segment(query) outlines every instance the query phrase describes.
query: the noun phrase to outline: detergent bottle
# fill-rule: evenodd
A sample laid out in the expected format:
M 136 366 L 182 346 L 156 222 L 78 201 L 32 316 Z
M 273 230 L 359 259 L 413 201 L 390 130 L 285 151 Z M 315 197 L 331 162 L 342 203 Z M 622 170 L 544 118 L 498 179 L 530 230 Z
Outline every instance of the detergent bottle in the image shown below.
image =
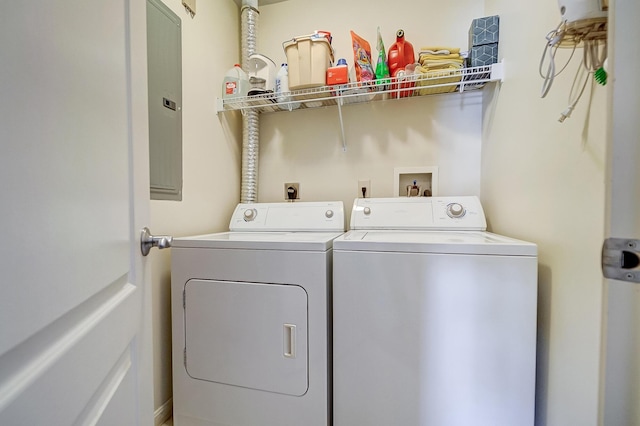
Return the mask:
M 415 62 L 415 56 L 412 44 L 405 40 L 405 32 L 401 29 L 396 32 L 396 42 L 390 47 L 388 55 L 388 65 L 390 76 L 394 78 L 395 82 L 391 86 L 391 90 L 398 90 L 394 97 L 405 97 L 413 95 L 412 87 L 416 84 L 412 77 L 413 71 L 411 68 Z
M 278 103 L 284 103 L 278 106 L 283 110 L 290 110 L 295 109 L 300 107 L 300 103 L 296 102 L 291 102 L 291 97 L 289 93 L 288 74 L 288 65 L 284 62 L 276 75 L 275 84 L 276 99 Z
M 404 69 L 407 65 L 415 63 L 415 56 L 412 44 L 405 40 L 405 36 L 404 31 L 401 29 L 396 32 L 396 42 L 390 47 L 388 55 L 388 64 L 390 75 L 395 78 L 397 72 Z

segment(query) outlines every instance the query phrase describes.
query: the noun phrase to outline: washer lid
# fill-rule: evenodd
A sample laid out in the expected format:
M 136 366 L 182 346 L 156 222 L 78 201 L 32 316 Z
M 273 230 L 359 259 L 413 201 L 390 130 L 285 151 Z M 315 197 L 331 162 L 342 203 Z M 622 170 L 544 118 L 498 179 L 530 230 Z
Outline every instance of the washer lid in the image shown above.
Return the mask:
M 427 253 L 456 254 L 501 255 L 524 256 L 537 256 L 537 248 L 535 244 L 481 231 L 428 231 L 378 230 L 360 231 L 356 230 L 348 232 L 334 241 L 334 251 L 361 251 Z
M 196 248 L 276 250 L 319 251 L 326 251 L 332 247 L 334 239 L 342 235 L 342 232 L 226 232 L 178 238 L 173 238 L 172 248 Z

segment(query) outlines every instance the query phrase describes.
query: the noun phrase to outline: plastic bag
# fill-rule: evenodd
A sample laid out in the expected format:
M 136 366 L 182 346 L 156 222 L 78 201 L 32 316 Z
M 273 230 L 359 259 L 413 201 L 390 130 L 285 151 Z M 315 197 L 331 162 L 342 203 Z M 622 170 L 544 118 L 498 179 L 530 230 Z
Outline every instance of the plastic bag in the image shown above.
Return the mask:
M 356 77 L 357 81 L 374 81 L 376 76 L 371 59 L 371 49 L 369 43 L 364 39 L 357 35 L 355 32 L 351 31 L 352 40 L 354 55 L 354 66 L 356 73 Z

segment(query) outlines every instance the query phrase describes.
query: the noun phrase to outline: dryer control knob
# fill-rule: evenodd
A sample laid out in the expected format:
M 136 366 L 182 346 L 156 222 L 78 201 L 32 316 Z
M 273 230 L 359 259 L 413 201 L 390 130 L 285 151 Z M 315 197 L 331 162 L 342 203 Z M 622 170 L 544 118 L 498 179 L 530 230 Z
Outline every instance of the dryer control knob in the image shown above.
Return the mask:
M 330 218 L 329 219 L 333 217 L 334 216 L 334 212 L 331 210 L 327 210 L 325 213 L 326 218 Z
M 369 215 L 371 214 L 371 210 L 370 207 L 365 207 L 363 211 L 365 215 Z
M 257 215 L 257 211 L 254 209 L 248 209 L 244 211 L 244 220 L 247 221 L 253 221 Z
M 452 203 L 448 205 L 447 206 L 447 215 L 452 218 L 459 218 L 464 216 L 466 212 L 466 211 L 462 205 L 458 203 Z

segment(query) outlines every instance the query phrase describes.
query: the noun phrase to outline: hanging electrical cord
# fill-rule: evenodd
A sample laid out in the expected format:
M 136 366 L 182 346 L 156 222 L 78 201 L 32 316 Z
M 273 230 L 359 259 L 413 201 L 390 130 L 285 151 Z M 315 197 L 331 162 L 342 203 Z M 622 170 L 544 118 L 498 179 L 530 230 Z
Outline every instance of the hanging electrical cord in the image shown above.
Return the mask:
M 565 119 L 570 117 L 575 107 L 581 98 L 584 92 L 588 82 L 591 78 L 591 72 L 587 71 L 586 67 L 578 67 L 570 92 L 569 96 L 568 107 L 561 114 L 558 120 L 561 123 L 565 121 Z M 582 74 L 585 74 L 584 81 L 580 90 L 580 91 L 576 97 L 574 97 L 575 94 L 576 84 L 579 80 L 579 76 Z
M 564 35 L 562 29 L 566 23 L 566 21 L 562 21 L 556 28 L 548 33 L 546 37 L 547 42 L 542 55 L 539 66 L 539 74 L 544 80 L 541 96 L 543 99 L 547 95 L 551 87 L 556 76 L 560 75 L 566 68 L 574 55 L 577 45 L 574 46 L 570 56 L 562 68 L 556 74 L 555 56 Z M 542 71 L 545 59 L 548 55 L 549 64 L 545 75 Z
M 589 70 L 594 72 L 603 66 L 605 60 L 606 60 L 608 51 L 606 43 L 602 43 L 602 49 L 600 49 L 600 43 L 596 41 L 592 40 L 584 40 L 585 46 L 583 60 L 583 66 Z
M 570 92 L 568 106 L 566 110 L 562 112 L 558 120 L 561 124 L 565 119 L 570 117 L 575 107 L 581 98 L 589 81 L 595 82 L 591 77 L 596 71 L 602 67 L 607 55 L 607 46 L 605 42 L 600 50 L 600 42 L 593 40 L 584 40 L 584 46 L 582 66 L 578 68 Z M 580 79 L 580 74 L 584 74 L 584 81 L 579 93 L 575 96 L 577 88 L 577 83 Z M 593 83 L 590 88 L 593 90 Z
M 601 83 L 602 79 L 606 80 L 606 72 L 602 69 L 607 56 L 606 38 L 607 34 L 607 18 L 589 19 L 572 22 L 563 21 L 553 30 L 546 35 L 546 41 L 539 67 L 540 76 L 544 79 L 541 96 L 543 98 L 547 95 L 556 77 L 564 71 L 573 57 L 576 48 L 580 46 L 584 47 L 582 62 L 576 73 L 569 96 L 569 103 L 567 108 L 562 112 L 558 121 L 562 123 L 570 116 L 585 91 L 589 79 Z M 560 71 L 556 72 L 555 56 L 559 47 L 571 47 L 572 51 L 569 58 Z M 549 62 L 546 73 L 542 73 L 546 57 Z M 580 88 L 579 82 L 584 73 L 582 86 Z M 597 78 L 592 78 L 595 73 Z M 601 73 L 605 73 L 604 78 Z

